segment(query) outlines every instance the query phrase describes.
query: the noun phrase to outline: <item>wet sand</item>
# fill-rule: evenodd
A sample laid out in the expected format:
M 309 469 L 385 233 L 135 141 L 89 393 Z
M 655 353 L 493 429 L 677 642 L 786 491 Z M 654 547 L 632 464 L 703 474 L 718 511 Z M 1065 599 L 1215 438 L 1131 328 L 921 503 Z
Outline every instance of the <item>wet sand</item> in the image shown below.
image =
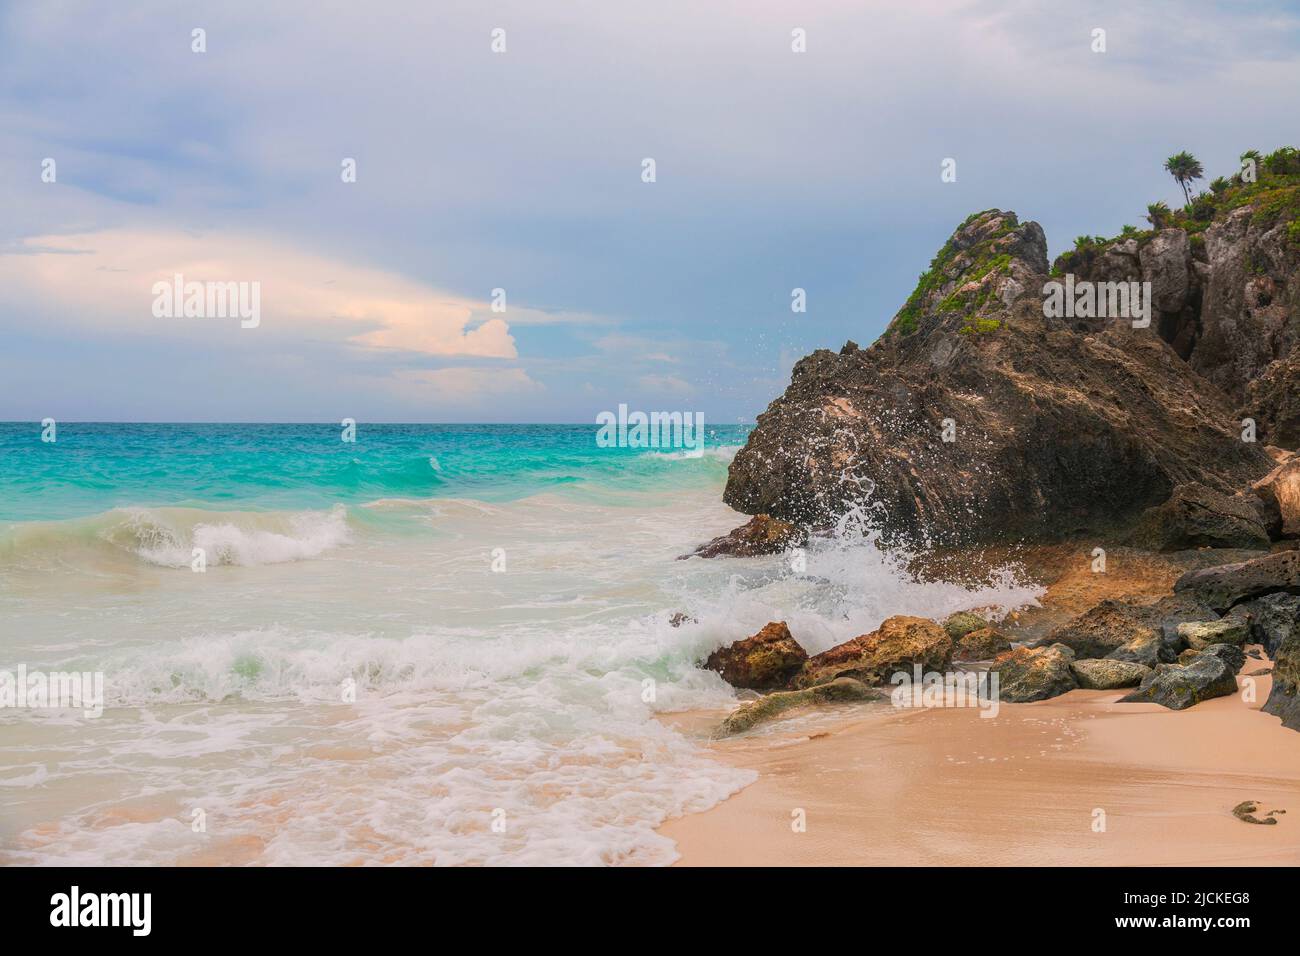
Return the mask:
M 839 713 L 829 725 L 824 711 L 811 727 L 798 717 L 753 735 L 709 744 L 717 759 L 759 772 L 759 780 L 708 812 L 668 821 L 659 831 L 676 841 L 684 865 L 1300 865 L 1300 736 L 1258 709 L 1269 693 L 1270 677 L 1255 677 L 1255 702 L 1244 702 L 1241 693 L 1176 713 L 1153 704 L 1117 704 L 1121 691 L 1079 691 L 1033 704 L 1003 704 L 996 718 L 981 718 L 979 709 L 896 710 L 887 704 L 857 705 Z M 1231 809 L 1248 798 L 1259 801 L 1258 817 L 1285 808 L 1275 825 L 1253 825 L 1236 819 Z M 792 825 L 797 809 L 803 810 L 807 830 L 797 833 Z M 1248 657 L 1243 675 L 1269 666 Z M 681 725 L 698 730 L 706 721 L 698 714 Z M 1104 811 L 1105 832 L 1094 830 L 1097 810 Z

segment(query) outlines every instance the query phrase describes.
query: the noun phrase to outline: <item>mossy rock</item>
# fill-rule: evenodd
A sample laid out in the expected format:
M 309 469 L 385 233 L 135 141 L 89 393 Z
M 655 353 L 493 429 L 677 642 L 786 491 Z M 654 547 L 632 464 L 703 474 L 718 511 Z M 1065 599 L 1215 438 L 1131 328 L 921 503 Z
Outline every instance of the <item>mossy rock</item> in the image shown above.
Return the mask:
M 726 718 L 715 736 L 724 737 L 746 732 L 761 723 L 772 720 L 786 712 L 799 707 L 833 703 L 858 702 L 881 700 L 885 695 L 852 678 L 842 677 L 828 683 L 801 690 L 772 693 L 741 707 Z

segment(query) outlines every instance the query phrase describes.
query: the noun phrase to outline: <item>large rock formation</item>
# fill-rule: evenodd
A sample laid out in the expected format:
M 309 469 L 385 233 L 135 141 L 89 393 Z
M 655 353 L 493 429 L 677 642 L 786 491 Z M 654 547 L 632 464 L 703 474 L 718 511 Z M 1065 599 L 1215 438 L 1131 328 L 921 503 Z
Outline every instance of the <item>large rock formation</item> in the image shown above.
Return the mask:
M 1300 154 L 1284 148 L 1263 161 L 1260 178 L 1253 185 L 1237 181 L 1222 195 L 1202 195 L 1176 225 L 1107 242 L 1085 242 L 1056 260 L 1057 269 L 1091 281 L 1151 281 L 1156 329 L 1195 370 L 1239 406 L 1241 414 L 1257 419 L 1259 440 L 1294 448 L 1300 440 L 1300 352 L 1300 220 Z
M 736 509 L 813 525 L 827 525 L 857 506 L 868 506 L 887 538 L 950 544 L 1019 540 L 1053 540 L 1126 529 L 1141 512 L 1165 502 L 1178 485 L 1194 482 L 1214 493 L 1231 495 L 1266 475 L 1275 464 L 1258 443 L 1243 442 L 1234 400 L 1195 372 L 1162 336 L 1160 322 L 1142 330 L 1128 321 L 1045 317 L 1043 287 L 1049 281 L 1045 239 L 1040 226 L 995 209 L 972 217 L 951 236 L 883 337 L 867 350 L 817 351 L 796 364 L 787 392 L 771 404 L 732 463 L 724 499 Z M 1151 243 L 1106 255 L 1152 279 L 1155 304 L 1175 316 L 1200 307 L 1190 290 L 1187 236 L 1159 234 Z

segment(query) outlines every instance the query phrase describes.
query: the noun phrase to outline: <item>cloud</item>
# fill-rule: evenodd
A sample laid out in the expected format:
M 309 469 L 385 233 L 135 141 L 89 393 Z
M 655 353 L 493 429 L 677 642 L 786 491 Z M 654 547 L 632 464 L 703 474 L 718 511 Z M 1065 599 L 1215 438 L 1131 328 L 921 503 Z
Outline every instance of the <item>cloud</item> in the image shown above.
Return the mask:
M 639 383 L 645 388 L 660 392 L 682 395 L 688 395 L 694 392 L 694 387 L 679 377 L 671 375 L 644 375 L 639 378 Z
M 397 389 L 403 397 L 452 404 L 475 404 L 486 398 L 544 391 L 544 386 L 534 380 L 521 368 L 465 367 L 449 367 L 440 369 L 404 369 L 395 374 Z
M 448 295 L 394 273 L 315 255 L 266 238 L 211 233 L 199 234 L 176 231 L 109 230 L 94 233 L 36 236 L 0 259 L 0 280 L 10 293 L 57 309 L 68 322 L 139 334 L 183 334 L 187 326 L 221 319 L 158 319 L 152 313 L 154 283 L 182 275 L 187 282 L 259 282 L 263 329 L 273 332 L 288 331 L 343 338 L 368 348 L 400 350 L 441 357 L 517 358 L 517 351 L 506 320 L 492 316 L 488 304 Z

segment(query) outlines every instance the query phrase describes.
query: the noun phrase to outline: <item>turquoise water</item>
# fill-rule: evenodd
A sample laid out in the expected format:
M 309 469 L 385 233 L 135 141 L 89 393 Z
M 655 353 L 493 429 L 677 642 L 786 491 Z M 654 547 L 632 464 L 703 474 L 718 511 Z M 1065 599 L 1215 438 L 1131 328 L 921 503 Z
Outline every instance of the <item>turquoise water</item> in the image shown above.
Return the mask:
M 0 520 L 21 521 L 84 517 L 122 506 L 168 506 L 252 510 L 320 508 L 339 503 L 355 505 L 388 498 L 466 498 L 490 502 L 512 501 L 550 490 L 569 490 L 600 495 L 653 488 L 663 482 L 716 480 L 726 461 L 711 469 L 673 469 L 670 462 L 682 452 L 597 447 L 595 425 L 440 425 L 358 424 L 355 442 L 341 441 L 342 427 L 332 424 L 165 424 L 59 423 L 55 442 L 41 442 L 41 426 L 34 422 L 0 423 Z M 750 426 L 708 427 L 705 452 L 742 444 Z
M 732 688 L 699 664 L 714 650 L 783 619 L 811 654 L 867 632 L 893 613 L 934 617 L 973 607 L 1021 606 L 1038 592 L 1009 577 L 981 589 L 915 580 L 866 533 L 814 539 L 798 563 L 781 554 L 746 559 L 678 560 L 692 548 L 746 520 L 721 502 L 728 465 L 746 430 L 712 429 L 702 453 L 597 447 L 595 426 L 358 425 L 356 443 L 342 442 L 338 425 L 59 424 L 55 443 L 41 443 L 38 423 L 0 424 L 0 672 L 90 673 L 102 678 L 102 714 L 66 707 L 0 707 L 0 864 L 619 864 L 672 862 L 677 850 L 657 829 L 667 819 L 713 806 L 752 779 L 752 774 L 719 763 L 663 714 L 722 710 L 736 703 Z M 196 809 L 207 815 L 206 832 L 191 829 Z

